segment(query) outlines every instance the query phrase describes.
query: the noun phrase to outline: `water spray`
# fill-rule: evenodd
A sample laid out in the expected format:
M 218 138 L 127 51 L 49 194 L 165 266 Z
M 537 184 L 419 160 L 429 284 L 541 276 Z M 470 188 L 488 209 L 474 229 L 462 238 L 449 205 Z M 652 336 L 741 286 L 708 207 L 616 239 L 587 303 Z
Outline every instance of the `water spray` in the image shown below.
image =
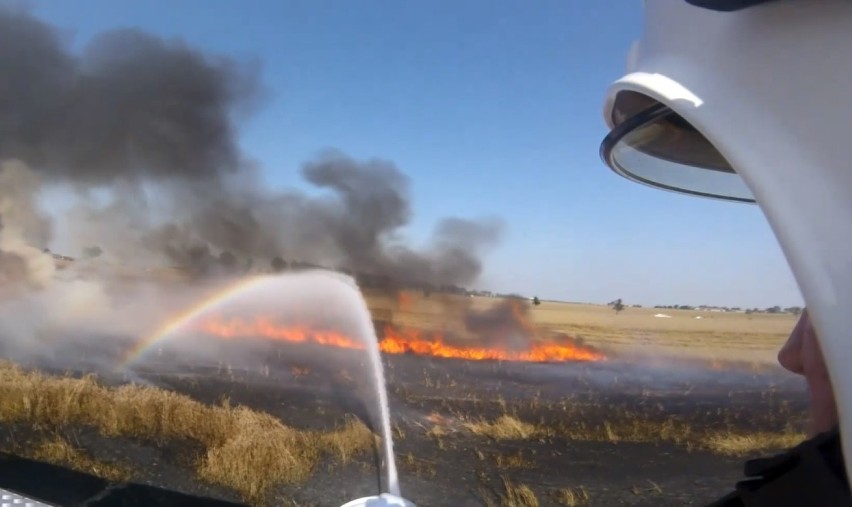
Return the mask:
M 377 397 L 379 401 L 387 493 L 383 493 L 377 496 L 358 498 L 347 503 L 342 507 L 389 507 L 393 506 L 404 507 L 414 507 L 414 504 L 401 497 L 399 482 L 393 449 L 392 433 L 390 425 L 390 415 L 385 378 L 376 333 L 365 301 L 353 282 L 351 286 L 358 295 L 360 302 L 357 310 L 359 314 L 360 335 L 368 339 L 366 345 L 370 362 Z
M 365 497 L 353 500 L 343 505 L 342 507 L 416 507 L 414 504 L 407 500 L 398 496 L 387 493 L 382 494 L 377 496 Z
M 145 355 L 147 351 L 157 352 L 154 346 L 169 338 L 173 333 L 185 328 L 191 328 L 194 323 L 225 307 L 235 310 L 245 309 L 258 310 L 258 305 L 269 304 L 276 306 L 275 310 L 287 314 L 292 318 L 302 318 L 324 303 L 340 311 L 333 320 L 353 332 L 353 336 L 360 340 L 368 356 L 372 388 L 378 403 L 384 471 L 384 491 L 379 495 L 352 500 L 347 506 L 413 506 L 414 504 L 402 498 L 393 448 L 389 403 L 378 340 L 370 312 L 357 284 L 351 277 L 323 270 L 317 270 L 254 278 L 240 282 L 187 313 L 179 320 L 171 323 L 144 341 L 143 346 L 136 348 L 137 352 L 130 356 L 132 362 Z M 228 376 L 233 379 L 235 370 L 230 360 L 218 360 L 218 371 L 225 370 Z M 267 378 L 270 374 L 269 364 L 261 364 L 259 373 Z M 282 309 L 279 304 L 282 300 L 287 302 Z

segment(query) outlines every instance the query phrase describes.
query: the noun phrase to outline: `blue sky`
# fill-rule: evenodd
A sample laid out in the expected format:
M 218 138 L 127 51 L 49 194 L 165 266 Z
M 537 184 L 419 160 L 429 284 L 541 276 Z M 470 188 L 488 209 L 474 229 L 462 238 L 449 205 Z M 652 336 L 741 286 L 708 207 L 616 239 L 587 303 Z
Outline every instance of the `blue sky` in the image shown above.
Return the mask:
M 240 141 L 245 152 L 259 163 L 267 183 L 278 188 L 300 187 L 299 166 L 325 148 L 336 148 L 357 158 L 377 157 L 392 161 L 410 177 L 415 218 L 408 231 L 413 242 L 422 241 L 441 217 L 502 217 L 508 226 L 502 243 L 488 254 L 479 287 L 573 301 L 605 302 L 619 297 L 640 304 L 724 304 L 759 307 L 800 304 L 800 295 L 775 239 L 758 208 L 664 193 L 625 181 L 611 173 L 598 158 L 598 146 L 606 131 L 600 114 L 605 88 L 623 73 L 626 50 L 641 30 L 641 2 L 542 0 L 537 2 L 480 0 L 419 2 L 323 0 L 242 2 L 218 0 L 147 1 L 91 0 L 53 2 L 31 1 L 32 13 L 63 29 L 73 47 L 81 48 L 92 35 L 114 28 L 135 27 L 168 38 L 178 38 L 206 51 L 257 62 L 267 94 L 257 111 L 241 125 Z

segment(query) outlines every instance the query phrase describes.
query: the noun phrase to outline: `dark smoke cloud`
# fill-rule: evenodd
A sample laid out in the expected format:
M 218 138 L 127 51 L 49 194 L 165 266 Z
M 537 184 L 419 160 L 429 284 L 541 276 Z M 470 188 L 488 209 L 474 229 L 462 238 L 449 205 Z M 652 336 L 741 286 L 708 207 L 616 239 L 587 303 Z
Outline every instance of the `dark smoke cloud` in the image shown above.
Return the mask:
M 526 301 L 519 299 L 507 299 L 486 310 L 477 311 L 470 309 L 465 317 L 465 326 L 468 331 L 475 334 L 482 340 L 492 346 L 503 347 L 512 350 L 525 350 L 529 348 L 532 338 L 536 336 L 537 332 L 531 320 L 530 307 Z
M 483 249 L 494 244 L 499 237 L 503 225 L 497 220 L 475 222 L 458 218 L 446 219 L 438 224 L 430 246 L 422 251 L 415 251 L 398 240 L 399 229 L 408 224 L 411 216 L 408 193 L 408 179 L 390 162 L 375 160 L 360 163 L 337 153 L 328 153 L 303 167 L 303 174 L 306 180 L 320 187 L 331 189 L 334 193 L 332 198 L 303 209 L 303 214 L 297 222 L 313 224 L 313 230 L 323 231 L 323 236 L 334 243 L 330 245 L 342 258 L 347 268 L 388 275 L 399 280 L 423 280 L 441 283 L 467 283 L 473 281 L 483 269 L 479 257 Z
M 302 175 L 307 183 L 328 192 L 320 199 L 297 192 L 275 192 L 261 187 L 258 172 L 240 152 L 236 139 L 236 120 L 256 105 L 260 94 L 256 68 L 205 54 L 177 40 L 166 40 L 134 30 L 115 30 L 95 37 L 78 56 L 65 49 L 55 29 L 26 13 L 0 7 L 0 160 L 19 160 L 45 184 L 73 188 L 82 204 L 63 219 L 75 237 L 82 238 L 73 255 L 95 246 L 125 262 L 146 252 L 202 275 L 237 266 L 268 266 L 274 256 L 410 281 L 424 281 L 439 284 L 468 284 L 482 272 L 481 255 L 500 238 L 500 221 L 472 221 L 454 218 L 438 223 L 431 242 L 418 250 L 405 244 L 401 232 L 412 218 L 407 179 L 391 162 L 377 160 L 358 161 L 336 152 L 325 153 L 303 166 Z M 106 204 L 92 197 L 92 188 L 107 189 L 112 200 Z M 44 245 L 50 238 L 37 238 Z
M 257 88 L 251 74 L 226 59 L 212 59 L 177 42 L 168 42 L 134 30 L 113 31 L 96 37 L 78 58 L 68 54 L 52 28 L 26 14 L 0 8 L 0 106 L 4 119 L 0 123 L 0 152 L 4 158 L 21 158 L 38 171 L 79 184 L 106 184 L 121 178 L 216 178 L 239 167 L 239 154 L 234 141 L 232 114 L 252 99 Z

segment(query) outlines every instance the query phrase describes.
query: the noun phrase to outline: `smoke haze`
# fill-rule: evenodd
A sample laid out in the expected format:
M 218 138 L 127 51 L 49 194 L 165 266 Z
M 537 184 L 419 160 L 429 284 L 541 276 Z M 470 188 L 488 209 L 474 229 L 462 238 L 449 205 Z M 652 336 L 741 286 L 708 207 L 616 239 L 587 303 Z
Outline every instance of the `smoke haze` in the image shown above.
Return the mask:
M 334 150 L 323 151 L 300 168 L 301 177 L 320 194 L 265 188 L 259 170 L 238 147 L 238 124 L 263 103 L 258 65 L 204 53 L 179 40 L 167 40 L 130 28 L 95 35 L 80 51 L 72 52 L 57 30 L 24 10 L 0 6 L 0 327 L 2 356 L 48 365 L 66 365 L 65 353 L 86 356 L 79 344 L 115 344 L 120 351 L 137 338 L 148 335 L 179 312 L 222 289 L 221 273 L 233 276 L 269 269 L 273 258 L 304 262 L 407 282 L 466 285 L 474 282 L 482 271 L 481 256 L 500 241 L 501 221 L 448 218 L 436 224 L 432 240 L 419 248 L 405 243 L 403 232 L 413 217 L 408 178 L 392 162 L 379 159 L 356 160 Z M 165 286 L 150 270 L 177 266 L 193 277 L 194 284 Z M 70 200 L 66 210 L 47 212 L 39 206 L 44 197 L 58 191 Z M 49 250 L 61 234 L 69 250 L 57 252 L 76 258 L 73 262 L 55 258 Z M 106 360 L 93 356 L 84 359 L 95 364 Z
M 31 201 L 42 186 L 63 186 L 75 191 L 78 205 L 61 219 L 63 228 L 82 240 L 69 255 L 77 256 L 87 247 L 98 246 L 106 255 L 131 264 L 142 256 L 191 269 L 194 275 L 204 275 L 222 264 L 223 256 L 237 265 L 267 265 L 274 256 L 406 280 L 420 280 L 437 284 L 468 284 L 475 280 L 482 270 L 481 254 L 498 241 L 501 225 L 498 220 L 478 221 L 450 218 L 437 224 L 432 243 L 416 250 L 399 239 L 412 216 L 407 177 L 391 162 L 376 159 L 359 161 L 330 150 L 300 168 L 305 182 L 329 192 L 320 199 L 296 191 L 280 192 L 264 189 L 237 144 L 237 120 L 259 104 L 258 67 L 203 53 L 178 40 L 166 40 L 135 30 L 116 30 L 95 36 L 78 55 L 65 48 L 56 29 L 20 10 L 0 9 L 0 152 L 5 180 L 16 178 L 20 203 L 5 202 L 1 217 L 7 229 L 14 223 L 18 240 L 41 251 L 51 243 L 51 221 L 34 213 Z M 3 252 L 18 251 L 6 231 Z

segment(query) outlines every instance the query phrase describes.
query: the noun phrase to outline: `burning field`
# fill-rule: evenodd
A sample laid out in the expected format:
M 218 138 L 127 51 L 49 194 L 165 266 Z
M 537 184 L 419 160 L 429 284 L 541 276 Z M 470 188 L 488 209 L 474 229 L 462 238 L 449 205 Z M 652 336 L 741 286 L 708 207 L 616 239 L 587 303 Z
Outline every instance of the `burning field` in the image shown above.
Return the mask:
M 518 300 L 508 300 L 501 303 L 484 315 L 472 314 L 469 318 L 470 325 L 480 336 L 472 339 L 451 341 L 441 332 L 398 327 L 390 323 L 377 323 L 379 328 L 379 349 L 382 353 L 394 355 L 402 354 L 471 360 L 495 360 L 537 362 L 582 361 L 599 361 L 607 358 L 604 354 L 592 347 L 580 344 L 565 335 L 545 335 L 530 323 L 528 313 L 528 304 Z M 363 345 L 358 341 L 339 333 L 297 326 L 281 325 L 269 317 L 259 316 L 247 319 L 235 317 L 212 316 L 199 323 L 195 330 L 207 335 L 226 339 L 259 338 L 295 343 L 311 343 L 353 349 L 362 349 Z
M 557 328 L 575 324 L 590 329 L 598 309 L 546 303 L 540 309 L 523 300 L 471 298 L 443 294 L 402 296 L 368 290 L 367 300 L 387 375 L 394 441 L 404 494 L 421 505 L 699 505 L 725 493 L 739 476 L 742 457 L 784 448 L 801 440 L 803 393 L 794 380 L 767 364 L 661 354 L 653 362 L 619 347 L 614 326 L 604 335 L 573 339 Z M 46 375 L 4 366 L 0 379 L 5 396 L 0 411 L 6 453 L 58 464 L 111 480 L 130 481 L 232 501 L 277 505 L 337 505 L 353 497 L 377 492 L 381 463 L 377 455 L 378 418 L 361 338 L 341 330 L 339 315 L 321 311 L 321 319 L 300 323 L 265 310 L 264 305 L 246 304 L 238 313 L 229 305 L 209 307 L 169 325 L 170 338 L 150 342 L 125 371 L 100 371 L 98 377 L 79 377 L 97 363 L 126 361 L 127 349 L 74 351 L 86 360 Z M 763 347 L 786 322 L 769 321 L 752 324 L 751 348 Z M 10 473 L 11 486 L 27 487 L 26 481 Z M 62 485 L 62 472 L 41 470 Z M 187 350 L 204 345 L 209 353 L 187 355 Z M 544 324 L 558 310 L 565 322 Z M 643 333 L 651 333 L 656 319 L 648 318 Z M 8 457 L 5 471 L 22 465 Z M 307 306 L 316 304 L 297 288 Z
M 531 301 L 515 297 L 468 297 L 482 274 L 485 256 L 502 238 L 503 222 L 497 217 L 443 217 L 426 240 L 413 245 L 406 236 L 413 213 L 408 176 L 392 162 L 381 158 L 356 159 L 331 149 L 299 166 L 301 188 L 270 188 L 238 140 L 239 122 L 264 102 L 256 67 L 130 28 L 98 34 L 76 49 L 61 30 L 20 9 L 0 5 L 0 294 L 0 408 L 0 486 L 69 505 L 126 493 L 141 505 L 191 505 L 189 498 L 170 496 L 166 489 L 219 500 L 261 505 L 333 505 L 378 491 L 380 421 L 377 364 L 383 364 L 403 494 L 421 506 L 697 505 L 726 492 L 739 476 L 741 457 L 782 448 L 800 440 L 804 399 L 801 386 L 767 362 L 794 322 L 786 316 L 721 315 L 700 320 L 676 311 L 664 322 L 642 309 L 631 308 L 618 315 L 607 307 Z M 352 290 L 324 290 L 312 273 L 321 272 Z

